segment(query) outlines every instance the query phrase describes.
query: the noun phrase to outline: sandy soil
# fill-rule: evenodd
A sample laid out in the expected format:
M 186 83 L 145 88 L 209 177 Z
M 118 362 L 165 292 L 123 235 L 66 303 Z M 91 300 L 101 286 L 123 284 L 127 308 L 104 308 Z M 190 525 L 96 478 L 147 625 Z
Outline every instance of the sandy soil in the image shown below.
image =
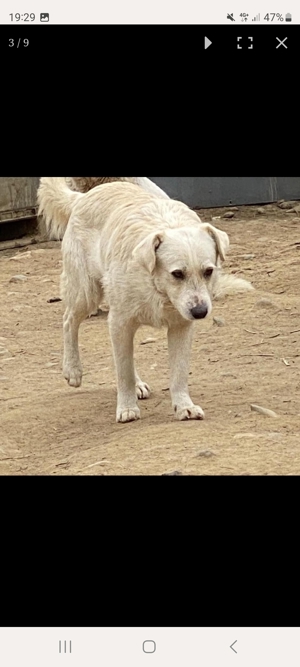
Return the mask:
M 59 296 L 60 243 L 37 244 L 17 250 L 0 252 L 1 319 L 0 328 L 0 474 L 5 475 L 285 475 L 300 474 L 300 261 L 300 216 L 267 205 L 259 215 L 256 207 L 241 207 L 235 211 L 233 219 L 218 219 L 213 222 L 230 235 L 231 249 L 225 270 L 236 273 L 252 282 L 257 291 L 215 302 L 212 317 L 196 325 L 190 373 L 190 390 L 193 401 L 206 411 L 205 421 L 176 422 L 173 417 L 168 388 L 168 364 L 166 332 L 143 327 L 136 336 L 136 358 L 140 374 L 151 386 L 154 391 L 148 400 L 140 402 L 142 420 L 128 424 L 115 424 L 116 386 L 105 312 L 86 321 L 81 325 L 80 346 L 84 372 L 83 383 L 80 389 L 69 388 L 61 374 L 62 338 L 62 306 L 61 302 L 47 303 L 50 298 Z M 258 404 L 277 413 L 277 419 L 251 411 L 250 404 Z M 201 219 L 209 221 L 225 212 L 221 209 L 200 211 Z M 25 275 L 26 281 L 9 282 L 15 274 Z M 224 319 L 224 326 L 214 323 L 213 316 Z M 149 336 L 155 338 L 154 342 L 140 345 Z

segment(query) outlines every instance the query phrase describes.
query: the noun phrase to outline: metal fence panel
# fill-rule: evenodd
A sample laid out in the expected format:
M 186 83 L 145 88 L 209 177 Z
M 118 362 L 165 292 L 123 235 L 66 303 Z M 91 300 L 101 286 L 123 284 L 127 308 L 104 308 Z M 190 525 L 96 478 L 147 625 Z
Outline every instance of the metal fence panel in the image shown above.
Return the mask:
M 170 197 L 180 200 L 192 207 L 210 208 L 234 205 L 245 205 L 269 203 L 282 199 L 300 199 L 300 177 L 176 177 L 150 177 L 158 186 L 165 190 Z

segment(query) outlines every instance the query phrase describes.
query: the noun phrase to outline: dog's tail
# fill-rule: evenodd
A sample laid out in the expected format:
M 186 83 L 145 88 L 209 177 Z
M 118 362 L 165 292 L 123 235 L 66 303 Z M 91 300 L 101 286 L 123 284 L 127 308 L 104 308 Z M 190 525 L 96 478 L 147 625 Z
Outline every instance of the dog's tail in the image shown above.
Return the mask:
M 54 240 L 58 240 L 62 239 L 66 229 L 73 207 L 78 198 L 85 196 L 80 193 L 71 191 L 66 182 L 65 177 L 44 177 L 40 179 L 40 183 L 37 194 L 37 198 L 39 207 L 38 211 L 38 215 L 42 217 L 46 230 L 47 238 Z
M 242 292 L 252 290 L 254 290 L 253 286 L 247 281 L 243 279 L 235 277 L 234 275 L 227 274 L 220 272 L 217 282 L 214 295 L 214 299 L 220 299 L 225 296 Z

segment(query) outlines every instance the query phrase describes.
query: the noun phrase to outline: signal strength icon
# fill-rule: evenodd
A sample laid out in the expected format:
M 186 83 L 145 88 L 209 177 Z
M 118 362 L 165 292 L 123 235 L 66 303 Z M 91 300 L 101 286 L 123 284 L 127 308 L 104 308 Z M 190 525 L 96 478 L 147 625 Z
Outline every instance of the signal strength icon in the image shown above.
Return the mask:
M 257 21 L 255 22 L 260 21 L 260 14 L 256 15 L 252 20 L 253 21 Z

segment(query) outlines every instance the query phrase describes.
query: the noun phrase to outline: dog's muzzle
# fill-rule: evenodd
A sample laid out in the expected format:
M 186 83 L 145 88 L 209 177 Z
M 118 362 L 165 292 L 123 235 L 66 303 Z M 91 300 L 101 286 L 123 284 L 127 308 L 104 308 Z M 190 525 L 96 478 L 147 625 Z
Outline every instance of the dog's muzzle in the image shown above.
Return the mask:
M 203 304 L 198 304 L 198 305 L 192 308 L 190 312 L 195 319 L 201 319 L 205 318 L 208 312 L 208 308 L 207 305 Z

